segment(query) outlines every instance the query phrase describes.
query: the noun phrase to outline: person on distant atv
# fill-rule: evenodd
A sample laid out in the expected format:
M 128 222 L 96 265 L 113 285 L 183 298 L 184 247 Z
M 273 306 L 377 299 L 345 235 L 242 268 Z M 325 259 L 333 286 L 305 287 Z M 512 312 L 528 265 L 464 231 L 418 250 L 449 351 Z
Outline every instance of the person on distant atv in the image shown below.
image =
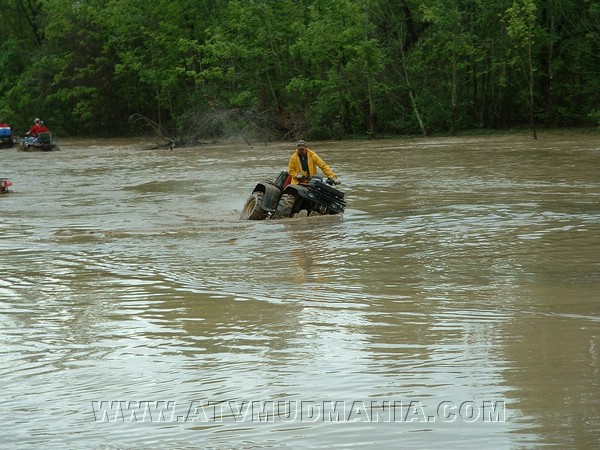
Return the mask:
M 40 132 L 48 132 L 49 130 L 39 118 L 35 118 L 34 124 L 27 133 L 27 135 L 32 136 L 35 138 L 37 138 Z
M 340 180 L 332 170 L 317 154 L 317 153 L 308 148 L 304 140 L 299 140 L 296 146 L 296 150 L 291 157 L 288 166 L 288 172 L 291 178 L 291 184 L 307 183 L 317 172 L 317 167 L 320 168 L 327 177 L 333 180 L 334 184 L 340 184 Z
M 38 131 L 38 135 L 43 132 L 48 132 L 50 131 L 46 125 L 45 125 L 44 121 L 40 120 Z
M 34 121 L 34 123 L 30 128 L 26 134 L 26 135 L 30 136 L 37 137 L 37 136 L 39 132 L 40 123 L 40 119 L 38 118 L 37 117 Z
M 27 136 L 27 141 L 29 144 L 38 143 L 38 135 L 43 132 L 49 132 L 49 129 L 45 126 L 43 121 L 38 118 L 36 118 L 33 125 L 26 134 Z

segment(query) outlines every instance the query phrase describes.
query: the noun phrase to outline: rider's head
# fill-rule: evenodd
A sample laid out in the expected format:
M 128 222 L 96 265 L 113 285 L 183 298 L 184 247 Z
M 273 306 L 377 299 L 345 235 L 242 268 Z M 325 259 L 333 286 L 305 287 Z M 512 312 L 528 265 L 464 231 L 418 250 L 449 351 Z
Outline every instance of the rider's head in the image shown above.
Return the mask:
M 299 140 L 297 143 L 297 144 L 296 148 L 299 155 L 302 156 L 306 155 L 307 151 L 307 149 L 306 144 L 304 140 Z

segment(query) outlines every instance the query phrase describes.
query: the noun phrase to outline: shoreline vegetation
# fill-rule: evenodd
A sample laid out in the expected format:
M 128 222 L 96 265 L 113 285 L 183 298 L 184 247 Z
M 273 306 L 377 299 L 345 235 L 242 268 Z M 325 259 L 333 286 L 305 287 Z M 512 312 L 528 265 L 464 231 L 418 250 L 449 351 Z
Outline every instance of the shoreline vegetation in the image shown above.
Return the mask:
M 234 136 L 228 136 L 214 139 L 186 146 L 171 146 L 169 142 L 157 141 L 155 137 L 149 134 L 141 135 L 129 135 L 118 136 L 67 136 L 60 139 L 62 143 L 79 142 L 89 142 L 91 146 L 97 144 L 98 139 L 105 139 L 110 141 L 119 142 L 121 147 L 132 147 L 142 150 L 157 150 L 161 149 L 170 150 L 185 148 L 201 148 L 205 146 L 236 145 L 236 144 L 253 147 L 266 147 L 283 144 L 294 145 L 294 141 L 278 140 L 264 141 L 255 139 L 249 140 Z M 375 140 L 362 136 L 348 136 L 343 140 L 351 142 L 357 142 L 361 141 L 368 142 L 372 145 L 378 141 L 383 143 L 395 140 L 399 141 L 447 139 L 489 138 L 512 137 L 530 137 L 531 133 L 528 128 L 502 130 L 464 130 L 453 136 L 446 133 L 439 133 L 427 136 L 417 134 L 413 135 L 392 135 L 380 136 Z M 538 138 L 542 139 L 546 136 L 600 136 L 600 130 L 596 127 L 569 127 L 567 128 L 546 128 L 538 130 Z M 318 142 L 320 146 L 341 141 L 337 139 L 315 139 L 314 142 Z M 140 141 L 145 142 L 140 145 Z
M 0 31 L 0 119 L 11 124 L 17 135 L 27 130 L 35 117 L 41 117 L 58 136 L 118 136 L 150 134 L 165 141 L 168 148 L 192 146 L 234 137 L 249 142 L 293 141 L 301 137 L 310 140 L 383 139 L 394 136 L 486 135 L 502 130 L 529 130 L 533 139 L 547 129 L 599 127 L 600 59 L 600 7 L 593 2 L 547 2 L 540 0 L 487 0 L 463 3 L 446 0 L 302 0 L 298 1 L 176 0 L 165 2 L 116 1 L 4 0 Z

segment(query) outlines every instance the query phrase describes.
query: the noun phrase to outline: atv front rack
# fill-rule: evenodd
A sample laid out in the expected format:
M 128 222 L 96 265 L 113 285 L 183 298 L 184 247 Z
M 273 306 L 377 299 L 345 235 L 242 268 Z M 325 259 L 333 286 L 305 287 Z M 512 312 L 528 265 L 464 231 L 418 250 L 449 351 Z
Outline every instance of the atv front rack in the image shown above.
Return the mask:
M 307 191 L 306 196 L 319 205 L 325 205 L 331 210 L 336 213 L 343 213 L 347 204 L 344 199 L 344 193 L 327 184 L 321 177 L 313 177 L 307 186 Z

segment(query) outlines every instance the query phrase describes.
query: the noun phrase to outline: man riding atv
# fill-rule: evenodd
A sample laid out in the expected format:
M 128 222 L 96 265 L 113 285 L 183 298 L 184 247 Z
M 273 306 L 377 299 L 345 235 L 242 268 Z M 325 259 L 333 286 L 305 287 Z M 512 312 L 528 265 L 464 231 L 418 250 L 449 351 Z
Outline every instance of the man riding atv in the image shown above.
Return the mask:
M 296 150 L 290 159 L 287 172 L 281 172 L 275 180 L 268 180 L 257 184 L 242 210 L 241 219 L 257 220 L 290 218 L 291 217 L 305 217 L 312 215 L 342 214 L 345 209 L 344 193 L 331 186 L 340 184 L 340 180 L 327 164 L 313 151 L 307 148 L 305 143 L 302 139 L 297 144 Z M 328 178 L 317 176 L 317 167 L 321 168 Z

